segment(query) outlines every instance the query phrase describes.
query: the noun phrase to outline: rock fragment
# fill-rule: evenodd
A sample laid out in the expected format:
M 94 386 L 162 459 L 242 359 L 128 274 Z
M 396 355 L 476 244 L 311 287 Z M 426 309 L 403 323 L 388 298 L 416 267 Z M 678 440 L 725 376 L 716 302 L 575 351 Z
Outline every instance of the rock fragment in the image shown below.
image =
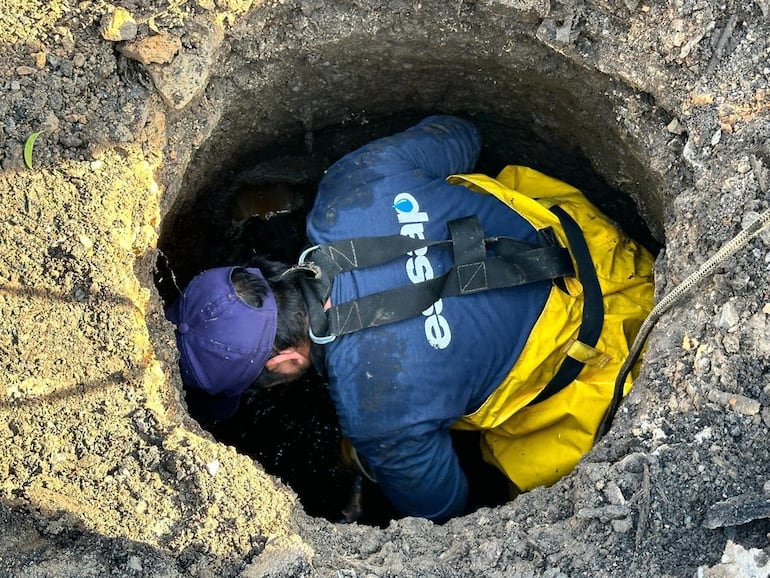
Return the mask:
M 43 69 L 46 65 L 48 54 L 44 51 L 39 51 L 31 54 L 35 61 L 35 66 L 39 69 Z
M 631 512 L 629 506 L 618 504 L 597 507 L 585 507 L 578 510 L 576 514 L 577 518 L 582 519 L 599 519 L 603 521 L 616 520 L 624 518 L 630 515 Z
M 146 65 L 154 84 L 167 106 L 176 110 L 182 110 L 204 91 L 210 77 L 213 64 L 223 39 L 224 35 L 222 28 L 215 24 L 211 24 L 207 27 L 201 27 L 200 32 L 194 34 L 194 43 L 196 47 L 194 51 L 180 51 L 170 64 L 165 65 L 155 64 Z
M 728 540 L 723 554 L 719 563 L 710 567 L 702 566 L 698 568 L 696 576 L 706 578 L 743 578 L 749 576 L 756 578 L 768 578 L 770 574 L 770 566 L 766 555 L 762 550 L 755 548 L 746 549 L 741 545 Z
M 624 518 L 610 521 L 614 532 L 624 534 L 630 532 L 633 528 L 633 521 L 629 516 Z
M 722 308 L 720 315 L 716 323 L 716 326 L 721 329 L 729 330 L 737 324 L 740 318 L 740 316 L 733 302 L 727 302 Z
M 748 493 L 732 497 L 712 505 L 707 512 L 703 525 L 709 529 L 731 526 L 738 526 L 759 519 L 770 518 L 770 497 L 765 493 Z
M 182 47 L 180 38 L 164 32 L 157 35 L 148 37 L 133 41 L 127 42 L 119 47 L 119 51 L 128 58 L 135 60 L 145 65 L 153 63 L 160 64 L 165 64 L 170 63 Z
M 529 22 L 535 22 L 547 16 L 551 10 L 551 4 L 550 0 L 487 0 L 480 5 L 496 14 L 503 15 L 509 14 L 511 11 L 515 11 L 518 16 Z
M 138 29 L 137 23 L 130 12 L 124 8 L 120 7 L 116 7 L 103 16 L 100 25 L 100 34 L 105 40 L 112 41 L 121 41 L 132 40 L 136 37 Z
M 126 564 L 128 569 L 137 572 L 141 572 L 143 569 L 142 559 L 137 556 L 130 556 Z
M 620 488 L 614 481 L 609 480 L 603 490 L 603 492 L 609 503 L 613 505 L 625 505 L 626 501 L 624 496 Z
M 677 118 L 673 118 L 670 123 L 666 127 L 667 131 L 672 134 L 679 135 L 686 133 L 686 129 Z
M 757 400 L 738 394 L 730 393 L 715 389 L 711 389 L 708 393 L 707 397 L 709 401 L 731 406 L 737 412 L 743 415 L 756 415 L 761 410 L 761 405 Z

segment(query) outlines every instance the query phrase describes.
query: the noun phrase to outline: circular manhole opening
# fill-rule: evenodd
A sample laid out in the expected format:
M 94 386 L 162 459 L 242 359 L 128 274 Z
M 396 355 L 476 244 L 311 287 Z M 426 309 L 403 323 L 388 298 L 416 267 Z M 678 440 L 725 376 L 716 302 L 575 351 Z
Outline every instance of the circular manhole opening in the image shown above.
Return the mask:
M 161 228 L 157 286 L 166 303 L 173 301 L 191 278 L 203 269 L 233 263 L 257 253 L 292 264 L 306 244 L 305 218 L 325 169 L 347 153 L 373 140 L 406 129 L 432 113 L 449 113 L 471 119 L 480 131 L 483 145 L 476 171 L 494 175 L 506 164 L 526 165 L 579 188 L 630 235 L 655 253 L 663 239 L 663 209 L 659 169 L 671 155 L 672 137 L 664 129 L 670 119 L 648 96 L 551 47 L 525 15 L 514 10 L 506 17 L 485 9 L 460 20 L 443 5 L 425 6 L 406 20 L 399 11 L 349 12 L 330 5 L 314 13 L 315 26 L 304 26 L 295 10 L 253 11 L 229 40 L 206 90 L 206 138 L 194 132 L 196 150 L 180 183 L 172 183 L 169 207 Z M 350 504 L 355 478 L 340 459 L 340 435 L 334 409 L 322 381 L 310 379 L 269 391 L 250 394 L 233 420 L 207 426 L 217 438 L 256 458 L 266 470 L 287 482 L 296 491 L 308 513 L 338 521 Z M 505 483 L 479 459 L 477 438 L 458 434 L 454 440 L 472 482 L 477 505 L 495 505 L 509 499 Z M 383 525 L 394 515 L 373 487 L 363 485 L 363 522 Z M 186 398 L 191 415 L 200 417 L 193 395 Z
M 358 115 L 316 131 L 281 134 L 270 145 L 248 151 L 226 171 L 213 172 L 164 220 L 156 282 L 165 304 L 170 305 L 193 276 L 210 267 L 247 263 L 254 254 L 291 264 L 309 243 L 305 235 L 305 219 L 325 168 L 348 152 L 372 140 L 404 130 L 432 112 L 423 110 L 376 116 Z M 218 439 L 255 458 L 269 472 L 292 486 L 309 514 L 340 522 L 357 514 L 359 522 L 382 526 L 397 516 L 374 484 L 358 476 L 342 456 L 340 430 L 332 402 L 322 378 L 314 374 L 299 381 L 267 390 L 252 388 L 243 397 L 238 411 L 227 420 L 210 420 L 206 400 L 190 389 L 185 396 L 190 414 Z M 530 127 L 487 112 L 463 110 L 453 112 L 473 120 L 482 135 L 483 148 L 475 171 L 493 175 L 510 163 L 527 165 L 577 186 L 631 236 L 655 253 L 661 248 L 630 197 L 608 184 L 579 149 L 559 145 Z M 453 443 L 470 482 L 472 507 L 500 505 L 510 498 L 506 478 L 481 458 L 477 432 L 453 432 Z

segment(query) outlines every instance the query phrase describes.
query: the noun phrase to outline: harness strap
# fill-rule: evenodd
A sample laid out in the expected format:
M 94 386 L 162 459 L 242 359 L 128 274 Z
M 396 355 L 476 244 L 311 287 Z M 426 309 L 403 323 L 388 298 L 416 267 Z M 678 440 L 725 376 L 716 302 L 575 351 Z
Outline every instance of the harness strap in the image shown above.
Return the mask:
M 453 254 L 455 266 L 461 266 L 483 261 L 486 256 L 486 249 L 484 241 L 484 233 L 478 218 L 466 218 L 451 221 L 447 223 L 452 241 Z
M 455 259 L 458 258 L 458 249 L 454 248 L 458 242 L 465 247 L 459 251 L 461 254 L 475 243 L 477 253 L 471 253 L 468 258 L 459 257 L 464 263 L 484 258 L 485 248 L 494 249 L 497 254 L 509 256 L 546 245 L 551 246 L 559 245 L 549 228 L 537 232 L 541 243 L 535 244 L 508 237 L 495 237 L 485 238 L 477 217 L 471 216 L 449 222 L 450 231 L 454 226 L 456 233 L 451 239 L 438 241 L 412 238 L 402 235 L 393 235 L 374 237 L 362 237 L 331 242 L 311 248 L 306 253 L 313 253 L 312 261 L 318 265 L 330 279 L 340 273 L 384 264 L 412 251 L 443 245 L 452 245 Z M 479 236 L 480 240 L 467 241 L 463 238 L 466 234 Z M 470 225 L 475 220 L 476 226 Z
M 577 266 L 579 280 L 583 286 L 584 298 L 582 320 L 578 334 L 577 341 L 592 348 L 597 344 L 602 330 L 604 319 L 604 306 L 602 292 L 585 238 L 577 222 L 561 207 L 555 206 L 550 209 L 559 219 L 568 241 Z M 556 373 L 545 387 L 528 405 L 532 405 L 547 399 L 561 390 L 575 380 L 585 365 L 585 361 L 581 361 L 567 355 Z
M 452 241 L 415 240 L 403 236 L 375 237 L 353 239 L 319 247 L 312 258 L 324 273 L 319 281 L 305 279 L 303 283 L 316 285 L 304 290 L 313 301 L 308 303 L 311 326 L 311 337 L 317 343 L 327 343 L 338 336 L 419 316 L 441 298 L 463 295 L 574 275 L 574 268 L 567 249 L 550 243 L 548 234 L 541 235 L 543 245 L 536 245 L 505 237 L 484 239 L 483 231 L 477 217 L 471 216 L 448 223 Z M 323 305 L 328 297 L 333 277 L 340 272 L 380 264 L 422 247 L 428 247 L 451 242 L 455 259 L 455 265 L 444 274 L 422 282 L 377 293 L 331 307 L 328 311 L 323 311 Z M 497 255 L 487 256 L 487 246 L 492 247 Z
M 343 335 L 369 328 L 387 324 L 418 316 L 433 305 L 438 299 L 471 294 L 492 289 L 498 289 L 551 279 L 555 277 L 570 274 L 574 271 L 566 250 L 557 246 L 532 250 L 520 256 L 514 261 L 501 257 L 494 257 L 478 262 L 455 266 L 445 273 L 430 280 L 369 295 L 334 306 L 328 310 L 328 330 L 331 335 Z
M 319 245 L 313 248 L 313 260 L 324 272 L 330 279 L 340 273 L 383 264 L 393 260 L 409 252 L 438 245 L 451 243 L 451 241 L 435 241 L 413 238 L 402 235 L 390 235 L 378 237 L 363 237 L 332 242 L 324 245 Z

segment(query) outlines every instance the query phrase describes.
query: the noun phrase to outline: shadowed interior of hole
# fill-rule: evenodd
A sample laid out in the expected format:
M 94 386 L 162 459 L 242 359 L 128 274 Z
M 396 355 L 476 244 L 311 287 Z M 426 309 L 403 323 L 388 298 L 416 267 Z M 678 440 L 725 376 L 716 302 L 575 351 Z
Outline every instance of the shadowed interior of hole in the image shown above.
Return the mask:
M 232 246 L 233 197 L 240 185 L 276 181 L 288 183 L 300 196 L 295 216 L 302 217 L 312 203 L 315 188 L 326 168 L 345 154 L 374 139 L 406 129 L 433 111 L 402 111 L 376 117 L 362 114 L 343 123 L 312 132 L 312 147 L 306 133 L 290 134 L 263 148 L 242 152 L 235 169 L 211 174 L 208 182 L 185 198 L 164 220 L 159 245 L 172 264 L 178 283 L 184 285 L 201 270 L 233 259 L 241 249 L 262 251 L 254 239 L 246 240 L 250 247 Z M 482 134 L 482 149 L 477 171 L 496 175 L 506 164 L 519 164 L 532 167 L 579 188 L 608 215 L 619 223 L 623 229 L 656 254 L 661 247 L 637 211 L 634 202 L 629 196 L 614 188 L 597 172 L 579 148 L 565 146 L 555 136 L 489 113 L 454 111 L 457 115 L 472 119 Z M 305 244 L 302 232 L 289 234 L 299 242 L 287 244 L 270 256 L 281 260 L 294 261 Z M 161 286 L 161 296 L 168 296 Z
M 226 178 L 216 177 L 164 220 L 160 245 L 164 256 L 159 262 L 156 284 L 165 302 L 170 304 L 193 275 L 209 267 L 240 263 L 254 252 L 285 262 L 294 262 L 307 243 L 304 233 L 304 218 L 311 205 L 316 186 L 327 166 L 344 154 L 369 141 L 407 128 L 432 111 L 403 111 L 396 114 L 360 117 L 311 133 L 288 136 L 267 147 L 244 154 L 239 169 Z M 201 417 L 194 394 L 187 393 L 190 413 L 220 440 L 256 458 L 266 470 L 287 482 L 296 491 L 308 513 L 335 521 L 343 518 L 343 512 L 348 509 L 355 476 L 340 458 L 340 435 L 332 403 L 320 378 L 313 377 L 268 391 L 253 392 L 244 397 L 238 413 L 228 421 L 208 425 Z M 494 175 L 507 164 L 525 164 L 577 186 L 636 239 L 656 253 L 659 248 L 629 197 L 609 186 L 578 149 L 558 146 L 558 142 L 528 127 L 485 112 L 455 111 L 458 115 L 471 118 L 479 128 L 484 143 L 477 170 Z M 503 476 L 480 460 L 477 434 L 456 434 L 455 443 L 471 482 L 473 506 L 493 506 L 505 502 L 509 497 Z M 286 210 L 267 220 L 238 213 L 250 209 L 238 206 L 237 197 L 251 186 L 273 181 L 286 182 L 294 193 L 276 204 Z M 373 484 L 364 483 L 361 522 L 383 525 L 396 516 Z

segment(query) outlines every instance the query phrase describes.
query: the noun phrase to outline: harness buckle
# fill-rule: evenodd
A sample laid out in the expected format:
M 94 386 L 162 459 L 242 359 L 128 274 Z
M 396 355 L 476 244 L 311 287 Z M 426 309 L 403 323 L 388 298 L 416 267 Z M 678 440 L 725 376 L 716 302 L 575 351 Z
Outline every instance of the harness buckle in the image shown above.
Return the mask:
M 318 245 L 305 249 L 302 253 L 297 264 L 287 268 L 287 269 L 278 275 L 274 276 L 269 279 L 271 281 L 279 281 L 289 276 L 299 272 L 309 274 L 315 280 L 321 279 L 322 273 L 321 268 L 312 261 L 304 262 L 307 255 L 319 247 Z

